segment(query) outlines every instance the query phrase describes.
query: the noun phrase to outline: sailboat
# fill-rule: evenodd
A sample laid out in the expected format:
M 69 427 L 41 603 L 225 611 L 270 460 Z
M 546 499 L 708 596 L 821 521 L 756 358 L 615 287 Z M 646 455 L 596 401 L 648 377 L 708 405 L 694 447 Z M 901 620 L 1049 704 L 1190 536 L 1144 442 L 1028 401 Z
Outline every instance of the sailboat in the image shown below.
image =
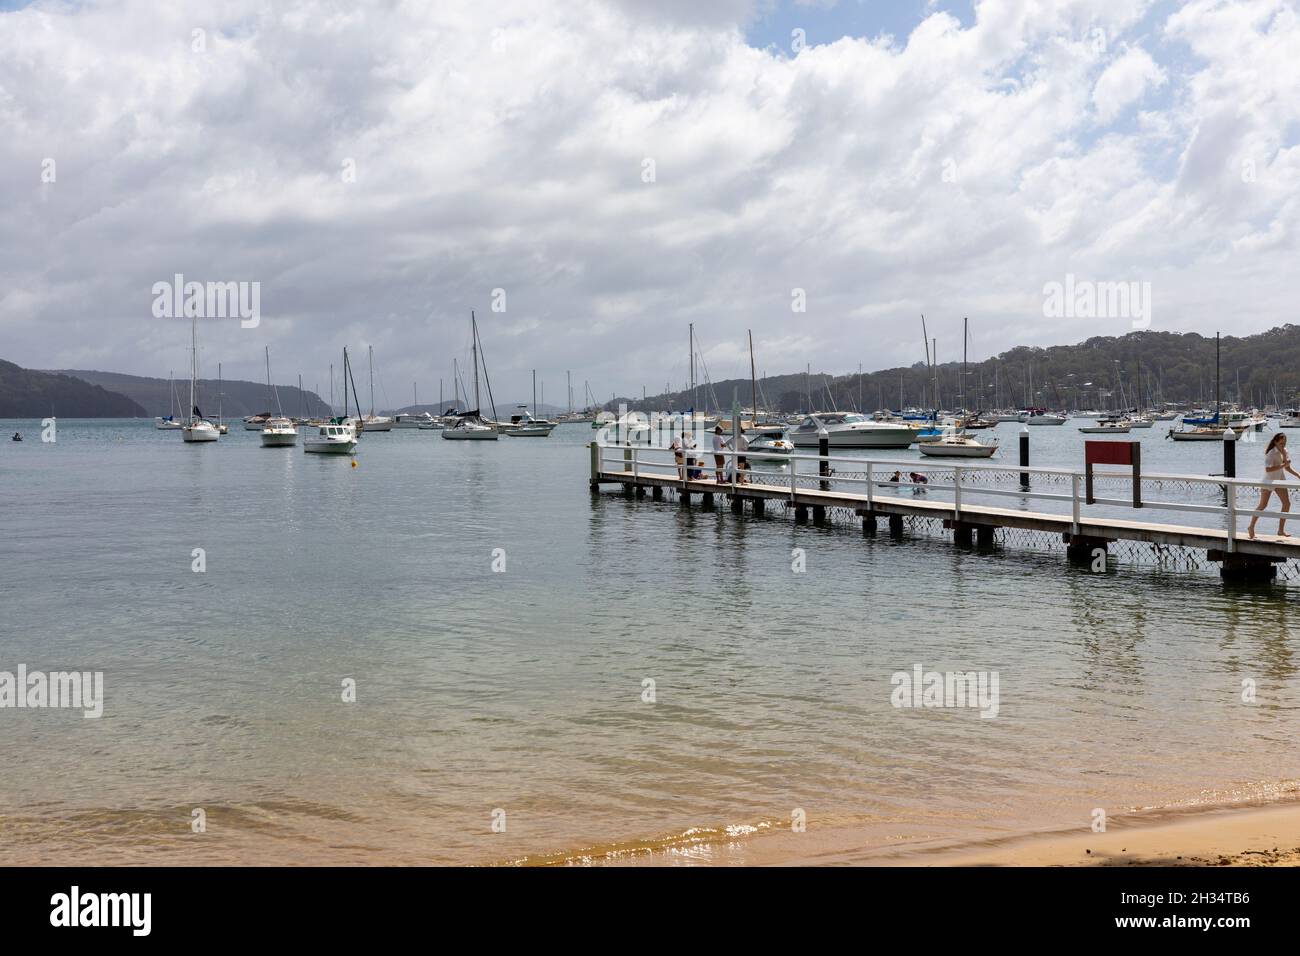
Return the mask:
M 183 441 L 187 443 L 195 443 L 214 442 L 218 440 L 219 433 L 215 425 L 205 419 L 196 404 L 196 394 L 198 370 L 197 349 L 197 316 L 192 318 L 192 331 L 190 401 L 189 402 L 190 414 L 181 429 Z
M 297 430 L 292 421 L 284 416 L 280 404 L 277 391 L 271 384 L 269 361 L 269 347 L 265 347 L 268 394 L 269 399 L 273 397 L 277 410 L 277 416 L 266 421 L 261 433 L 261 442 L 263 447 L 290 447 L 296 444 L 298 436 Z
M 1186 429 L 1180 427 L 1166 432 L 1166 438 L 1171 438 L 1176 441 L 1217 441 L 1222 439 L 1227 427 L 1222 421 L 1221 412 L 1220 335 L 1216 331 L 1216 396 L 1214 417 L 1197 419 L 1197 427 Z M 1188 422 L 1188 417 L 1184 416 L 1184 422 Z
M 223 387 L 222 366 L 220 362 L 218 368 L 219 372 L 218 377 L 218 413 L 216 426 L 219 434 L 224 435 L 228 434 L 229 429 L 223 420 L 222 410 L 223 396 L 224 398 Z
M 390 432 L 393 426 L 393 422 L 391 418 L 375 415 L 374 400 L 373 361 L 373 346 L 369 346 L 368 351 L 370 402 L 370 413 L 361 420 L 361 431 L 366 432 Z
M 497 440 L 499 436 L 497 428 L 483 420 L 479 411 L 479 380 L 478 375 L 479 367 L 478 336 L 475 314 L 471 311 L 472 342 L 471 346 L 474 370 L 474 410 L 457 412 L 455 423 L 443 429 L 441 434 L 444 439 L 455 440 Z
M 170 413 L 167 417 L 155 417 L 155 425 L 156 429 L 165 430 L 179 430 L 182 426 L 181 422 L 177 421 L 175 416 L 176 410 L 176 398 L 173 374 L 169 372 Z
M 357 448 L 356 419 L 348 418 L 348 383 L 351 378 L 349 359 L 345 346 L 343 354 L 344 413 L 316 426 L 316 431 L 304 433 L 303 446 L 305 453 L 349 455 Z M 355 399 L 355 383 L 353 389 Z

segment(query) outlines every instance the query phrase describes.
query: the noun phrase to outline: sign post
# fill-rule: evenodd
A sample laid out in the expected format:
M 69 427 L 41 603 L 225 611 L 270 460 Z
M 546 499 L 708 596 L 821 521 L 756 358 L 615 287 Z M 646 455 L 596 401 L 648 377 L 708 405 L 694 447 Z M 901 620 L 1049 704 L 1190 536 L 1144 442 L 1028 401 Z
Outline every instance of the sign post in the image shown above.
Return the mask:
M 1132 498 L 1134 508 L 1141 508 L 1141 462 L 1140 443 L 1136 441 L 1119 442 L 1113 441 L 1092 440 L 1085 442 L 1085 491 L 1086 503 L 1095 504 L 1093 472 L 1094 465 L 1118 465 L 1131 466 L 1133 470 Z

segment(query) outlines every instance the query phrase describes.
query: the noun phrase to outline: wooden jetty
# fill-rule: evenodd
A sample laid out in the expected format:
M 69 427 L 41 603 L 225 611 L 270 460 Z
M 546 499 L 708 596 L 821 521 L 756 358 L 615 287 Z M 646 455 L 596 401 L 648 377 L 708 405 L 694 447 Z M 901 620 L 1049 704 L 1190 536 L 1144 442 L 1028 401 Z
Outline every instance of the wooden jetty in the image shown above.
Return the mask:
M 1257 513 L 1263 518 L 1300 517 L 1274 509 L 1251 511 L 1261 482 L 1214 476 L 1156 473 L 1141 474 L 1139 481 L 1187 487 L 1217 486 L 1224 504 L 1140 500 L 1136 486 L 1132 498 L 1088 498 L 1089 471 L 999 464 L 870 459 L 830 455 L 823 444 L 820 455 L 768 455 L 751 452 L 722 452 L 729 464 L 739 453 L 752 462 L 786 463 L 786 473 L 754 472 L 751 481 L 739 481 L 730 466 L 723 482 L 714 480 L 713 451 L 694 450 L 690 454 L 701 462 L 699 476 L 689 477 L 668 448 L 592 442 L 590 486 L 594 492 L 606 485 L 620 486 L 625 494 L 663 499 L 666 491 L 674 492 L 683 505 L 698 497 L 704 506 L 712 508 L 716 495 L 728 498 L 732 512 L 741 512 L 747 504 L 755 515 L 762 515 L 769 500 L 793 509 L 796 522 L 824 522 L 828 508 L 847 509 L 862 519 L 863 532 L 872 536 L 883 518 L 892 536 L 902 536 L 906 517 L 939 519 L 958 545 L 992 546 L 996 529 L 1021 529 L 1059 535 L 1070 561 L 1092 563 L 1114 543 L 1124 541 L 1203 550 L 1209 562 L 1219 563 L 1222 579 L 1232 582 L 1268 581 L 1276 577 L 1276 564 L 1300 558 L 1300 540 L 1274 535 L 1245 536 L 1235 525 Z M 1217 528 L 1087 514 L 1090 505 L 1125 507 L 1137 515 L 1157 511 L 1190 512 L 1222 516 Z M 950 482 L 928 481 L 923 485 L 888 480 L 896 472 L 951 475 Z M 1026 510 L 1026 504 L 1035 499 L 1070 503 L 1069 514 Z M 1036 476 L 1069 486 L 1069 493 L 1031 489 Z M 970 502 L 975 497 L 1006 497 L 1016 499 L 1017 508 Z M 1019 475 L 1018 487 L 1000 487 L 980 479 L 994 476 Z M 927 496 L 900 496 L 898 491 L 924 487 Z M 815 463 L 816 471 L 797 471 L 799 462 Z M 1092 476 L 1111 479 L 1132 476 L 1109 472 Z M 1300 492 L 1300 482 L 1272 484 Z M 952 500 L 934 500 L 933 492 L 947 492 Z M 1238 498 L 1251 504 L 1238 509 Z M 860 491 L 840 487 L 861 485 Z

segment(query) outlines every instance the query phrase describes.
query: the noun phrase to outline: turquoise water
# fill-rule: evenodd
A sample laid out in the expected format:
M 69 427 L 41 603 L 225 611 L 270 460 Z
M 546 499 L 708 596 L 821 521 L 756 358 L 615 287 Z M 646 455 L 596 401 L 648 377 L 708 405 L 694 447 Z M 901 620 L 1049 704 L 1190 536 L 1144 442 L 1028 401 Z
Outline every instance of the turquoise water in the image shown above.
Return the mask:
M 0 709 L 0 862 L 502 862 L 506 861 L 860 859 L 1043 829 L 1087 827 L 1096 806 L 1112 812 L 1286 796 L 1300 779 L 1300 688 L 1293 588 L 1225 589 L 1214 574 L 1120 565 L 1105 575 L 1067 568 L 1059 551 L 962 552 L 938 536 L 866 540 L 850 526 L 797 527 L 778 510 L 761 519 L 587 491 L 589 426 L 563 425 L 548 439 L 452 443 L 418 430 L 363 437 L 354 469 L 349 460 L 260 447 L 257 434 L 234 430 L 216 445 L 189 446 L 148 422 L 64 422 L 53 445 L 40 442 L 37 422 L 0 423 L 28 440 L 0 446 L 4 613 L 0 620 L 0 670 L 102 670 L 106 700 L 98 721 L 69 710 Z M 995 720 L 968 709 L 894 709 L 890 676 L 919 664 L 927 670 L 998 671 L 1001 703 Z M 1220 446 L 1167 443 L 1156 430 L 1141 437 L 1148 470 L 1219 471 Z M 1035 464 L 1077 465 L 1080 436 L 1070 428 L 1034 430 Z M 1263 444 L 1241 446 L 1241 475 L 1255 474 Z M 807 833 L 787 834 L 796 807 L 806 814 Z M 191 832 L 193 810 L 206 813 L 206 833 Z M 193 548 L 205 550 L 206 571 L 192 572 Z M 1256 702 L 1242 702 L 1242 680 L 1255 681 Z M 1012 460 L 1017 426 L 1001 427 Z M 792 571 L 793 549 L 803 549 L 806 571 Z M 340 699 L 347 679 L 355 681 L 356 702 Z M 504 810 L 505 832 L 493 832 L 493 810 Z M 504 551 L 505 572 L 493 572 L 494 550 Z

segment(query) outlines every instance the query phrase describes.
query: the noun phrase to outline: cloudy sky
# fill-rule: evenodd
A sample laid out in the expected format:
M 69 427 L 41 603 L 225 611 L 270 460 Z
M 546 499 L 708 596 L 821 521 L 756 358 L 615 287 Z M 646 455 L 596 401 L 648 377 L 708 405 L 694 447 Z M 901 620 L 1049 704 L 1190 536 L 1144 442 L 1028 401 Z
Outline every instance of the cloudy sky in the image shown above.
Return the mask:
M 1044 284 L 1065 280 L 1150 282 L 1152 329 L 1253 332 L 1296 319 L 1300 156 L 1300 15 L 1288 0 L 1156 2 L 1137 0 L 804 0 L 622 0 L 342 2 L 0 1 L 0 275 L 0 357 L 36 368 L 92 368 L 155 375 L 187 369 L 188 322 L 153 315 L 153 285 L 181 272 L 187 280 L 260 282 L 261 322 L 255 329 L 226 318 L 200 321 L 203 373 L 260 379 L 263 345 L 270 345 L 277 380 L 324 386 L 342 348 L 374 347 L 382 394 L 393 404 L 451 389 L 451 358 L 468 356 L 470 309 L 476 310 L 497 397 L 524 397 L 530 369 L 538 368 L 549 401 L 564 403 L 565 370 L 604 398 L 685 383 L 692 321 L 712 379 L 749 374 L 744 332 L 752 327 L 761 370 L 881 368 L 923 359 L 919 317 L 924 312 L 943 359 L 959 356 L 961 317 L 971 317 L 973 356 L 1129 331 L 1127 317 L 1045 317 Z

